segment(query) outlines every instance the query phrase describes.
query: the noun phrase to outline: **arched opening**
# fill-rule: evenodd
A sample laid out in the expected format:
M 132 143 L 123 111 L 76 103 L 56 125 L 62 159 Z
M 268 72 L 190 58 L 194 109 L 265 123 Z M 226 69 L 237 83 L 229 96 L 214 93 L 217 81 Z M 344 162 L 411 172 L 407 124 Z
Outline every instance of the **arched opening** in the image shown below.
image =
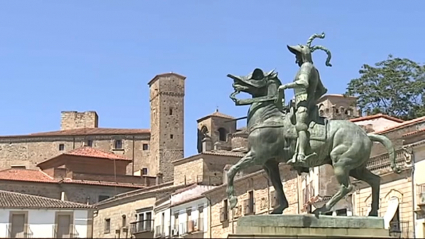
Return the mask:
M 206 126 L 202 126 L 201 128 L 201 132 L 204 136 L 205 135 L 208 133 L 208 128 Z
M 324 115 L 324 111 L 322 110 L 319 111 L 319 116 L 323 117 Z
M 219 135 L 219 140 L 222 141 L 226 141 L 226 130 L 224 128 L 220 128 L 218 129 Z

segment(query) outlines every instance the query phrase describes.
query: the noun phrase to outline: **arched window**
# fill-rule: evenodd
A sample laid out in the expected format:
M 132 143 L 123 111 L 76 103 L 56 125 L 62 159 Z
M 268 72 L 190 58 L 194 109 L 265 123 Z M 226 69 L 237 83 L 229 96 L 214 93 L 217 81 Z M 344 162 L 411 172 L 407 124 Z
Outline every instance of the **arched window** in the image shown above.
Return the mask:
M 320 116 L 324 116 L 324 111 L 322 110 L 320 110 L 319 113 Z
M 219 135 L 219 140 L 222 141 L 226 141 L 226 130 L 224 128 L 220 128 L 218 129 Z
M 202 134 L 206 135 L 208 132 L 208 128 L 206 126 L 202 126 L 201 131 Z

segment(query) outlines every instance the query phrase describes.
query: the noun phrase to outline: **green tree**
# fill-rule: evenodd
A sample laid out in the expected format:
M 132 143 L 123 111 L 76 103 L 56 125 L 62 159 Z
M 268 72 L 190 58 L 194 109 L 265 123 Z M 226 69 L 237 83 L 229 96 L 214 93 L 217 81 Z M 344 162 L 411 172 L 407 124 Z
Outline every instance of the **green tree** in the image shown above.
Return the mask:
M 346 95 L 355 96 L 358 98 L 357 103 L 358 107 L 367 114 L 372 114 L 381 113 L 400 118 L 406 120 L 416 118 L 425 115 L 425 66 L 405 58 L 394 58 L 390 54 L 386 60 L 375 63 L 375 66 L 364 64 L 359 71 L 361 76 L 356 79 L 352 79 L 348 84 Z

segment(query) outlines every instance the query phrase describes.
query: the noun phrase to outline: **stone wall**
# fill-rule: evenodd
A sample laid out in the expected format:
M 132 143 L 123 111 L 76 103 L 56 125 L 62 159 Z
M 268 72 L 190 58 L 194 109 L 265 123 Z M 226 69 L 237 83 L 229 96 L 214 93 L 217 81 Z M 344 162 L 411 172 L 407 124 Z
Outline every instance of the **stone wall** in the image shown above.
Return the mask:
M 230 135 L 236 132 L 236 125 L 237 123 L 234 119 L 233 121 L 228 118 L 218 116 L 214 116 L 214 112 L 213 114 L 207 117 L 202 118 L 198 120 L 198 128 L 200 131 L 203 127 L 207 127 L 208 133 L 211 139 L 211 143 L 213 148 L 217 142 L 220 148 L 221 149 L 229 150 L 232 148 L 232 144 Z M 219 135 L 220 135 L 219 130 L 220 128 L 224 129 L 226 135 L 225 140 L 220 140 Z
M 410 173 L 406 171 L 404 174 L 398 175 L 393 174 L 382 179 L 381 183 L 380 200 L 380 205 L 379 216 L 382 217 L 384 216 L 387 210 L 388 204 L 390 197 L 395 196 L 399 198 L 400 202 L 399 206 L 400 216 L 400 220 L 403 222 L 408 222 L 408 224 L 402 223 L 402 227 L 404 226 L 408 228 L 403 228 L 403 233 L 407 233 L 406 238 L 413 238 L 412 203 L 412 188 L 410 179 L 408 177 Z M 357 190 L 354 194 L 354 215 L 359 216 L 364 216 L 368 214 L 370 209 L 371 197 L 371 191 L 370 187 L 362 187 Z
M 25 138 L 7 137 L 0 137 L 0 169 L 5 169 L 9 168 L 13 165 L 22 165 L 29 169 L 35 169 L 37 164 L 63 153 L 83 146 L 87 139 L 93 139 L 93 147 L 106 151 L 111 151 L 118 155 L 122 155 L 130 159 L 134 159 L 134 167 L 135 171 L 142 168 L 149 168 L 155 164 L 150 161 L 150 150 L 143 150 L 143 144 L 150 145 L 148 133 L 146 136 L 132 136 L 115 136 L 111 135 L 95 136 L 85 136 L 87 137 L 75 136 L 47 137 L 29 137 Z M 114 149 L 114 143 L 117 138 L 122 139 L 123 146 L 122 149 Z M 127 173 L 131 174 L 133 166 L 131 163 L 127 168 Z M 60 152 L 59 147 L 60 143 L 64 145 L 64 150 Z M 154 176 L 148 170 L 148 175 Z
M 173 176 L 174 170 L 171 162 L 184 157 L 184 105 L 185 85 L 184 83 L 185 77 L 170 73 L 157 76 L 149 82 L 150 92 L 151 122 L 151 167 L 154 174 L 162 173 L 164 182 L 173 180 Z
M 245 176 L 235 181 L 235 193 L 238 198 L 238 208 L 231 212 L 229 210 L 229 220 L 221 222 L 221 215 L 225 199 L 227 199 L 226 192 L 226 185 L 225 185 L 206 193 L 206 195 L 211 201 L 211 217 L 209 223 L 210 228 L 206 228 L 211 234 L 211 238 L 226 238 L 229 233 L 234 233 L 238 218 L 243 215 L 243 207 L 244 200 L 248 199 L 248 191 L 253 191 L 254 200 L 255 214 L 268 214 L 272 207 L 272 201 L 274 200 L 273 193 L 274 189 L 266 176 L 265 172 L 261 171 L 256 173 Z M 280 166 L 281 176 L 284 182 L 284 191 L 289 203 L 289 208 L 285 210 L 284 214 L 294 214 L 298 212 L 297 181 L 296 174 L 288 169 L 290 168 L 286 166 Z
M 61 130 L 77 129 L 82 128 L 97 128 L 98 126 L 98 116 L 96 112 L 94 111 L 79 112 L 75 111 L 62 111 L 61 114 Z

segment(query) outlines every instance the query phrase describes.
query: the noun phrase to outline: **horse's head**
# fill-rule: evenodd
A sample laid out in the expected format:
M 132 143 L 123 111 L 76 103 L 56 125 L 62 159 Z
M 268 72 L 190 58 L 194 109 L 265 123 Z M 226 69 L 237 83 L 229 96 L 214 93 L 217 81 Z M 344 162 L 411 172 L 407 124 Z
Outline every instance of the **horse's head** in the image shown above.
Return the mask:
M 277 72 L 271 71 L 265 74 L 260 68 L 256 68 L 253 72 L 246 76 L 237 76 L 229 74 L 227 76 L 233 79 L 234 83 L 232 85 L 235 91 L 232 95 L 233 97 L 240 92 L 244 92 L 250 94 L 253 98 L 258 97 L 263 97 L 268 95 L 268 82 L 273 79 L 277 79 Z

